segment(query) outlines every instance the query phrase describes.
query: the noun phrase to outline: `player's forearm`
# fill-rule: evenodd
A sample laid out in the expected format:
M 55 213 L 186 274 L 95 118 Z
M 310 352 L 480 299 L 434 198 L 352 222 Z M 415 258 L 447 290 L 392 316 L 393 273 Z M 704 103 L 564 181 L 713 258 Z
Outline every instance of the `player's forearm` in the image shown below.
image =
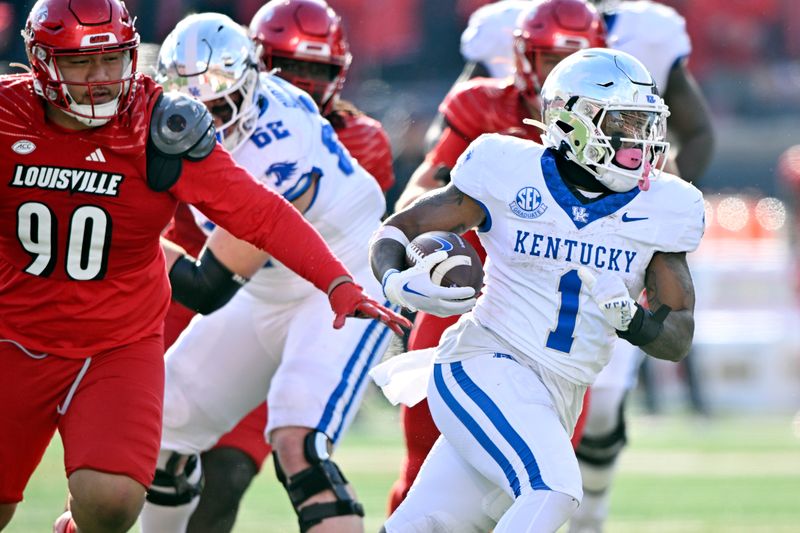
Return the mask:
M 338 279 L 345 278 L 352 279 L 352 275 L 331 250 L 318 232 L 295 208 L 287 204 L 279 210 L 278 216 L 271 228 L 270 238 L 263 249 L 280 262 L 327 294 Z
M 386 272 L 390 270 L 403 270 L 405 267 L 405 246 L 402 241 L 388 236 L 381 238 L 381 231 L 379 231 L 371 242 L 369 251 L 371 268 L 376 279 L 382 281 Z
M 296 208 L 276 193 L 256 185 L 252 191 L 251 200 L 247 205 L 242 207 L 241 215 L 250 224 L 256 220 L 258 225 L 252 226 L 243 232 L 235 232 L 237 224 L 227 226 L 233 235 L 249 242 L 266 252 L 294 272 L 310 282 L 322 291 L 328 293 L 333 283 L 337 278 L 352 277 L 347 269 L 334 254 L 317 231 L 302 215 Z
M 663 328 L 657 337 L 651 342 L 639 347 L 646 353 L 655 358 L 677 362 L 687 355 L 692 344 L 694 329 L 693 311 L 686 310 L 672 311 L 663 322 Z

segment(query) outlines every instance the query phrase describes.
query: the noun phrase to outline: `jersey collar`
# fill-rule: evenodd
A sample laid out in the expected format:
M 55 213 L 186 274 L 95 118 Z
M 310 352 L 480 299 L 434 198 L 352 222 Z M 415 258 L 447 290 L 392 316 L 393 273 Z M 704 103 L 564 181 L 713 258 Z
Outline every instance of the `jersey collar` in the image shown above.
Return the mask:
M 573 222 L 577 229 L 581 229 L 587 225 L 599 219 L 610 215 L 629 203 L 639 194 L 640 190 L 637 186 L 630 191 L 623 193 L 616 193 L 601 197 L 588 203 L 584 203 L 578 198 L 570 190 L 558 172 L 555 162 L 555 155 L 551 149 L 546 149 L 541 158 L 541 166 L 545 183 L 552 197 Z

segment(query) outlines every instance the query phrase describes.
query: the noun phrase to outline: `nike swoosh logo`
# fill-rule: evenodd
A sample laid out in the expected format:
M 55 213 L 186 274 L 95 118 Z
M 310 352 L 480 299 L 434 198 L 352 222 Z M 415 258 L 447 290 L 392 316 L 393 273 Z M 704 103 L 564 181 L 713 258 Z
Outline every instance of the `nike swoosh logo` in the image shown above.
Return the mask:
M 407 282 L 407 283 L 403 285 L 403 290 L 409 293 L 415 294 L 426 298 L 429 296 L 409 288 L 409 282 Z
M 451 243 L 441 238 L 433 236 L 429 237 L 440 245 L 440 248 L 436 250 L 436 252 L 441 251 L 449 251 L 453 249 L 453 247 Z
M 632 222 L 637 221 L 646 220 L 650 217 L 629 217 L 627 213 L 627 212 L 623 214 L 621 218 L 622 222 Z

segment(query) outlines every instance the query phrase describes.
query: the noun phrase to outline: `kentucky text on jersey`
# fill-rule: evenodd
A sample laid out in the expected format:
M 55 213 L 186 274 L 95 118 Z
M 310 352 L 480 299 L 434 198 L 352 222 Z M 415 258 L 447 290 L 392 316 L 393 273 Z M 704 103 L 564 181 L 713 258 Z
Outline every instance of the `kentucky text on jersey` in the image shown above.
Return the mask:
M 83 169 L 76 169 L 46 166 L 33 166 L 15 165 L 14 176 L 9 185 L 15 187 L 21 187 L 60 190 L 67 190 L 72 193 L 79 192 L 107 196 L 117 196 L 119 185 L 124 180 L 124 175 L 99 172 Z
M 592 265 L 597 268 L 618 272 L 622 269 L 628 274 L 637 253 L 636 251 L 624 250 L 575 240 L 543 235 L 521 230 L 516 230 L 515 253 L 548 258 L 570 262 L 579 262 L 583 265 Z

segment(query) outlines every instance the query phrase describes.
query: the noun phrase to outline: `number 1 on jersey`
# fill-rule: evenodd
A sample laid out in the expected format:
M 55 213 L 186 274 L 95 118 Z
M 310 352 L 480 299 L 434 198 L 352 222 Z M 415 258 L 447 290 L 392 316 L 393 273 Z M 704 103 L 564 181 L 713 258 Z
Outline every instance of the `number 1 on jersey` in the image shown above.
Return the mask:
M 559 282 L 558 291 L 561 295 L 560 305 L 558 312 L 556 328 L 549 333 L 546 343 L 546 347 L 565 353 L 570 352 L 574 339 L 573 333 L 575 329 L 580 300 L 580 292 L 582 283 L 578 275 L 577 270 L 573 269 L 562 275 Z

